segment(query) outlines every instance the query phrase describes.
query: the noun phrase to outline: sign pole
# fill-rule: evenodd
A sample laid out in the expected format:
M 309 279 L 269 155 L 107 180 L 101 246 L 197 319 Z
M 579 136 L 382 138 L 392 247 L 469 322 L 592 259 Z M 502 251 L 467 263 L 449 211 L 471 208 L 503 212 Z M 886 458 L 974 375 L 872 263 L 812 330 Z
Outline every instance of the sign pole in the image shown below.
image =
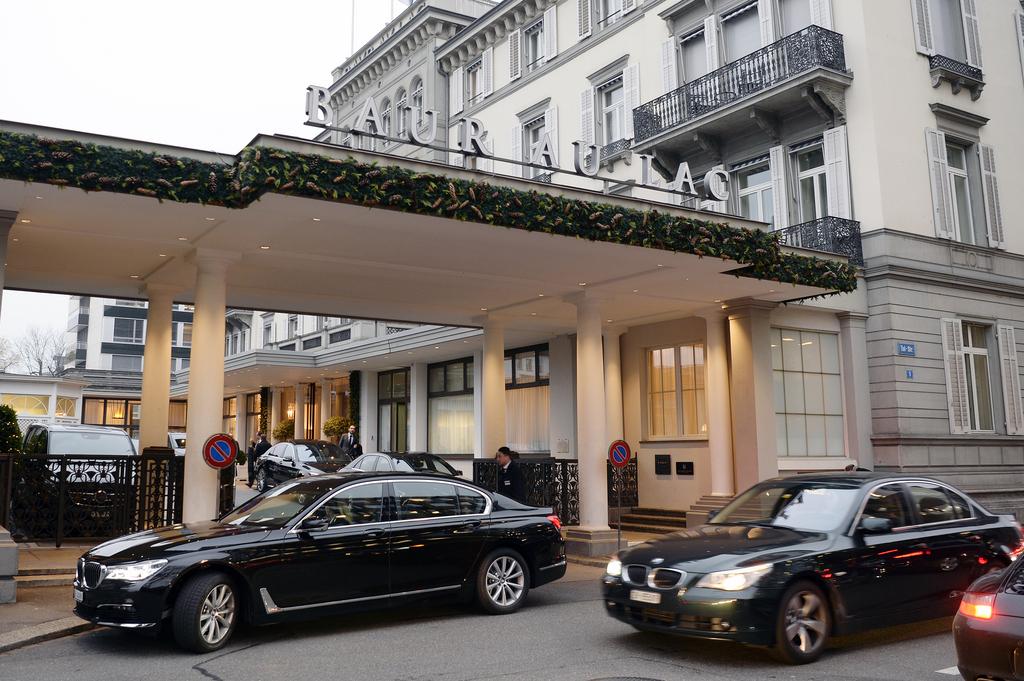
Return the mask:
M 617 485 L 617 550 L 621 550 L 621 502 L 622 480 L 622 467 L 616 467 Z
M 609 447 L 608 457 L 610 462 L 616 470 L 615 473 L 615 481 L 617 493 L 617 550 L 621 550 L 621 503 L 622 481 L 623 480 L 622 469 L 630 462 L 631 456 L 631 451 L 628 444 L 622 440 L 615 440 Z

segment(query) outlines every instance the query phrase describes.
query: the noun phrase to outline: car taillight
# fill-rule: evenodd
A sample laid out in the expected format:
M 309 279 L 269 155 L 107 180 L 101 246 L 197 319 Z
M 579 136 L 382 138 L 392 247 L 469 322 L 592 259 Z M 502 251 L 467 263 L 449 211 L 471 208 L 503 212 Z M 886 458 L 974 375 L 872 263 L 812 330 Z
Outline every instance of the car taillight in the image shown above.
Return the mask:
M 969 617 L 988 620 L 992 618 L 993 614 L 993 605 L 996 594 L 982 593 L 969 593 L 965 594 L 961 602 L 959 611 L 963 614 Z
M 546 517 L 558 530 L 562 530 L 562 525 L 560 520 L 557 515 L 550 515 Z

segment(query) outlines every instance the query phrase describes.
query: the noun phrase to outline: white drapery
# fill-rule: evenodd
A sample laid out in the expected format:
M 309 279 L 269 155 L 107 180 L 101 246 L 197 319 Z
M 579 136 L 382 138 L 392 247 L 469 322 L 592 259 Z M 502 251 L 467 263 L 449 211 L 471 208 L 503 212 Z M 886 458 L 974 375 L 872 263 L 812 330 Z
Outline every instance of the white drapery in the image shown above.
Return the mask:
M 550 452 L 550 387 L 545 385 L 535 387 L 506 390 L 506 431 L 507 447 L 518 452 Z
M 474 402 L 472 394 L 429 398 L 428 403 L 428 432 L 429 438 L 428 451 L 437 455 L 464 454 L 472 454 L 474 450 Z

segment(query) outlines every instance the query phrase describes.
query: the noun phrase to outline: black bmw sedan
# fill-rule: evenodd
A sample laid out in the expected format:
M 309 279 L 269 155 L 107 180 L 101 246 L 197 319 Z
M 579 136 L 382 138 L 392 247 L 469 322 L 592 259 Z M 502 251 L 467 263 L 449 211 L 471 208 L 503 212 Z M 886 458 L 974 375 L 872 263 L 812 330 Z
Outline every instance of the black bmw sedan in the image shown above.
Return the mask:
M 1024 680 L 1024 577 L 1024 561 L 1017 560 L 1011 569 L 986 575 L 974 582 L 965 593 L 953 623 L 953 636 L 958 658 L 958 668 L 963 679 L 970 681 L 981 679 Z
M 349 457 L 335 444 L 320 440 L 291 440 L 276 444 L 264 453 L 255 463 L 255 483 L 257 491 L 262 492 L 282 482 L 296 478 L 337 472 L 349 463 Z
M 477 600 L 488 613 L 503 614 L 519 610 L 531 589 L 564 576 L 566 560 L 560 522 L 550 509 L 526 506 L 463 481 L 432 474 L 352 473 L 309 477 L 286 482 L 240 506 L 216 521 L 175 525 L 129 535 L 98 545 L 80 558 L 74 588 L 75 614 L 96 624 L 156 632 L 163 624 L 170 626 L 179 645 L 194 652 L 210 652 L 225 646 L 240 619 L 259 625 L 295 619 L 337 615 L 438 600 Z
M 665 535 L 619 553 L 609 564 L 602 584 L 607 613 L 640 629 L 771 646 L 778 657 L 790 663 L 809 663 L 822 655 L 829 637 L 955 614 L 964 590 L 981 574 L 1008 566 L 1024 548 L 1021 527 L 1009 516 L 996 516 L 949 485 L 930 479 L 849 473 L 805 475 L 767 480 L 740 494 L 704 526 Z

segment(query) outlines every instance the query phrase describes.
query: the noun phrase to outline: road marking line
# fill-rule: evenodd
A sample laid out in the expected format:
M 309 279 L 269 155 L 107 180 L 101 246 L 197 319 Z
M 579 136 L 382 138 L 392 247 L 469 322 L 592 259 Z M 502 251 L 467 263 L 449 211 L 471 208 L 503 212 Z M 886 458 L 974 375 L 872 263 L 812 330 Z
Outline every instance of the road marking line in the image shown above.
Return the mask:
M 951 675 L 959 675 L 959 669 L 955 666 L 940 670 L 937 670 L 936 673 Z

